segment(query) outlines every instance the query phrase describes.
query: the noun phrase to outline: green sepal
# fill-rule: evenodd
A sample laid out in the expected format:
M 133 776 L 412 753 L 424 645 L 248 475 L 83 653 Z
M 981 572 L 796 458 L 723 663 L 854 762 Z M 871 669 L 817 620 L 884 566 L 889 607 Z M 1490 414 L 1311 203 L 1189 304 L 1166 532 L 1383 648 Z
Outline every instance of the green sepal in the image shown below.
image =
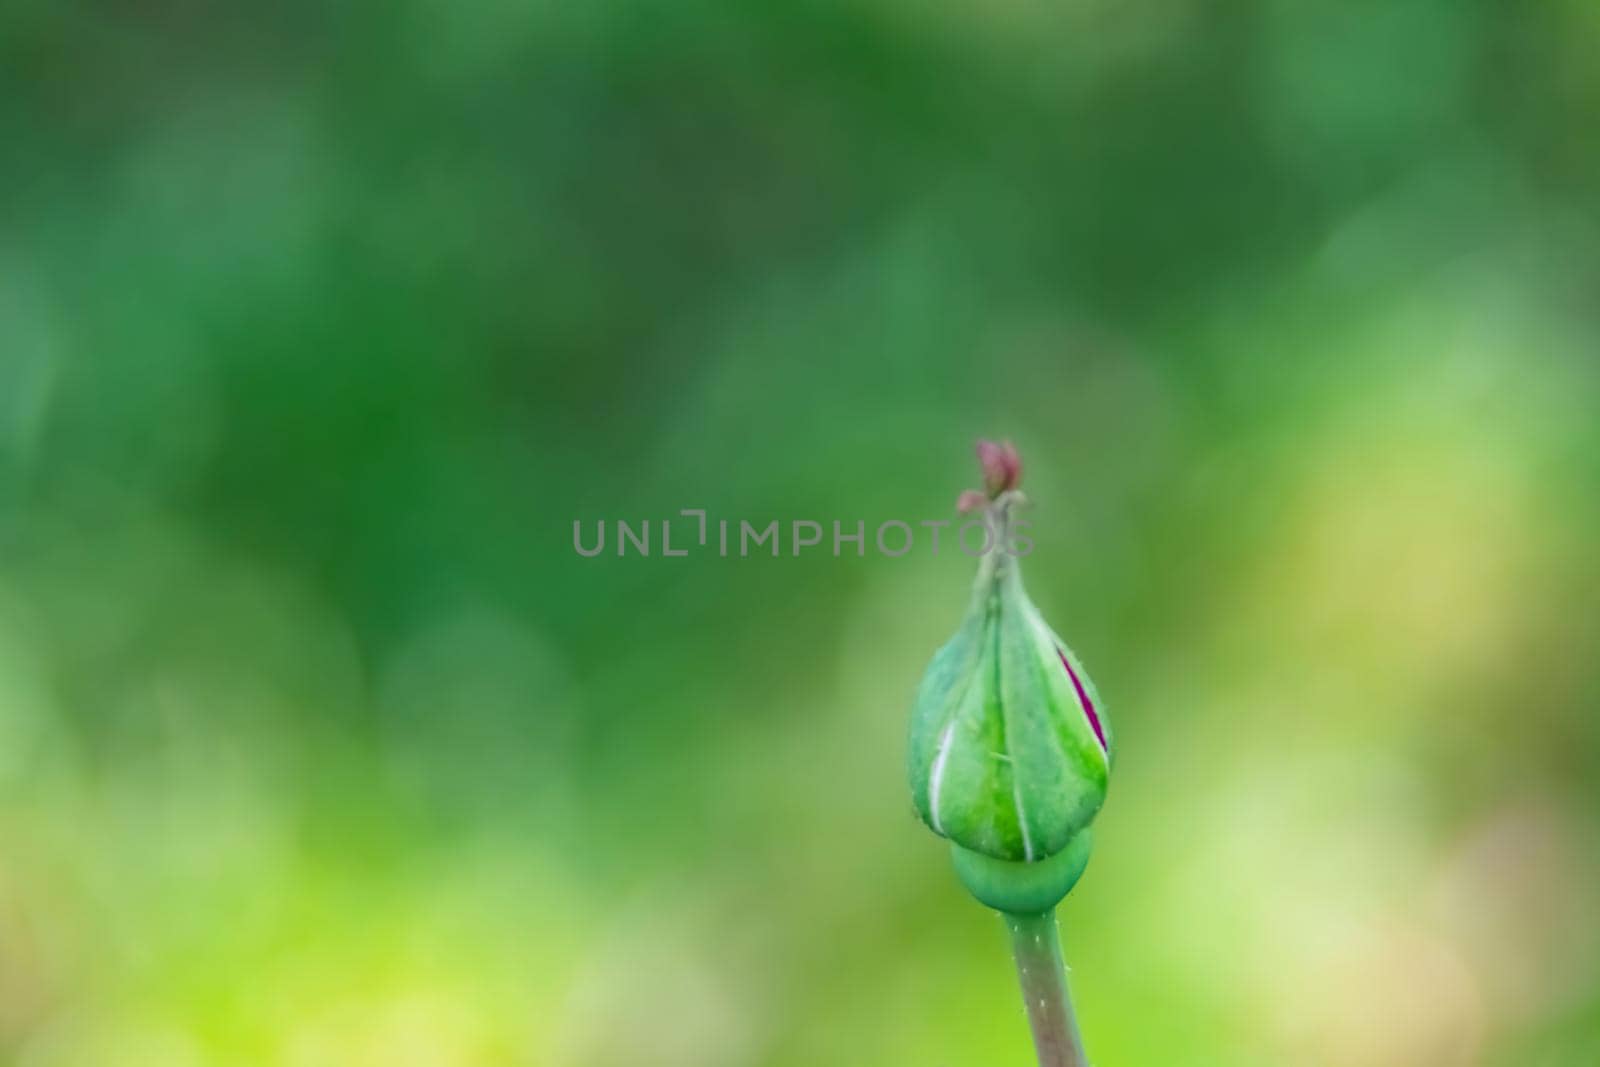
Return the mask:
M 1013 915 L 1034 915 L 1046 913 L 1060 903 L 1078 882 L 1087 866 L 1092 846 L 1092 831 L 1085 829 L 1070 840 L 1063 849 L 1044 859 L 1032 863 L 1003 860 L 964 848 L 957 844 L 952 844 L 952 860 L 958 877 L 966 889 L 984 905 Z

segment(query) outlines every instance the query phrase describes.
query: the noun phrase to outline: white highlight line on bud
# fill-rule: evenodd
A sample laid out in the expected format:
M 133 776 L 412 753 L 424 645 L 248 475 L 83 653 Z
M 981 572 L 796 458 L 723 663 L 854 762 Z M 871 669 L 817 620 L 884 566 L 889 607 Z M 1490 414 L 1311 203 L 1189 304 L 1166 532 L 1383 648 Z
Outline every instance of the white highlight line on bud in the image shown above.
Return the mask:
M 1025 862 L 1033 862 L 1033 851 L 1020 789 L 1020 785 L 1013 772 L 1013 792 L 1024 848 Z
M 954 716 L 940 736 L 937 753 L 931 769 L 929 791 L 929 807 L 933 829 L 938 833 L 943 833 L 939 812 L 939 799 L 943 776 L 952 745 L 956 720 Z

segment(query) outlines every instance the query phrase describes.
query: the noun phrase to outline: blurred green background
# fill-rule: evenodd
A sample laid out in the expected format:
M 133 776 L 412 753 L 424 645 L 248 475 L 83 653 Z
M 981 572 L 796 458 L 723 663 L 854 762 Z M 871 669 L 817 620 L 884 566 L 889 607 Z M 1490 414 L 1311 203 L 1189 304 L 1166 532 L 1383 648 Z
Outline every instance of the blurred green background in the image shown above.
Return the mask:
M 1090 1052 L 1103 1067 L 1590 1067 L 1600 1061 L 1600 138 L 1600 9 L 1590 0 L 783 2 L 125 4 L 16 0 L 0 8 L 0 1062 L 20 1067 L 1007 1066 L 1032 1055 L 1000 924 L 958 889 L 942 846 L 911 817 L 901 751 L 911 692 L 963 609 L 972 562 L 949 550 L 899 558 L 578 558 L 572 521 L 664 519 L 689 506 L 737 521 L 941 519 L 976 476 L 971 440 L 1009 435 L 1024 452 L 1038 547 L 1027 567 L 1033 597 L 1091 667 L 1118 731 L 1119 762 L 1089 873 L 1062 916 Z

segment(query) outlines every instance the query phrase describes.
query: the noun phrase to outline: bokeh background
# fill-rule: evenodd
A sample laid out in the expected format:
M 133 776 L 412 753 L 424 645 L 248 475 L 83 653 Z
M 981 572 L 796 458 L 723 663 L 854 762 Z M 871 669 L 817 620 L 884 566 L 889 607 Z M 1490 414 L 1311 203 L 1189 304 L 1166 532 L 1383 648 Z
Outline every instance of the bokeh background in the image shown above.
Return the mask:
M 972 562 L 961 556 L 578 558 L 571 522 L 662 520 L 689 506 L 752 522 L 947 518 L 980 434 L 1018 441 L 1036 508 L 1030 590 L 1091 667 L 1119 732 L 1119 764 L 1088 876 L 1061 913 L 1085 1033 L 1103 1067 L 1590 1067 L 1600 1061 L 1600 137 L 1600 10 L 1593 2 L 1108 0 L 279 4 L 17 0 L 0 8 L 0 1062 L 18 1067 L 1023 1066 L 1032 1055 L 999 922 L 965 897 L 905 796 L 902 747 L 911 691 L 963 608 Z

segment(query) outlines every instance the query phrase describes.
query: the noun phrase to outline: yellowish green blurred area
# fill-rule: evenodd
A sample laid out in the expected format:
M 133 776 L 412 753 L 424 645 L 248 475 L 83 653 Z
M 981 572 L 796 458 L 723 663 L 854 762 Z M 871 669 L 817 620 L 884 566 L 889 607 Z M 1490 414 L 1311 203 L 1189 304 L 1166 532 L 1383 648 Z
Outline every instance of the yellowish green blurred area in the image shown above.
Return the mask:
M 891 558 L 870 545 L 877 524 L 952 518 L 979 435 L 1016 441 L 1032 506 L 1031 595 L 1094 672 L 1119 748 L 1088 874 L 1060 911 L 1078 1014 L 1098 1067 L 1592 1067 L 1600 1056 L 1600 8 L 1587 0 L 1316 2 L 862 0 L 194 4 L 18 0 L 0 9 L 0 1064 L 22 1067 L 1023 1067 L 1033 1055 L 1000 922 L 965 895 L 907 797 L 903 750 L 911 697 L 927 660 L 958 624 L 974 563 L 950 545 Z M 659 523 L 688 507 L 731 522 L 866 522 L 867 552 L 663 556 Z M 654 524 L 652 555 L 574 552 L 572 522 Z

